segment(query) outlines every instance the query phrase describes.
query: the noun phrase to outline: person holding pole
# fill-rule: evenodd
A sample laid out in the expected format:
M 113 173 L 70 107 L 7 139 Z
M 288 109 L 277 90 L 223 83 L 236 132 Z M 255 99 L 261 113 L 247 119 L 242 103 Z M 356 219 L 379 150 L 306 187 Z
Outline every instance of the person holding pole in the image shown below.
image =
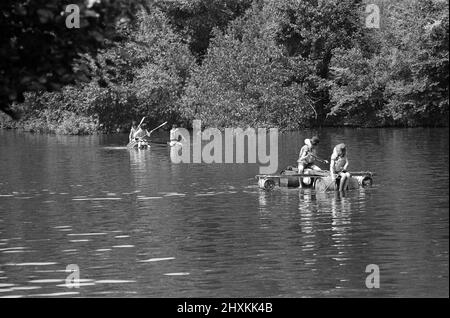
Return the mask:
M 320 141 L 318 137 L 315 136 L 310 139 L 305 139 L 305 145 L 301 149 L 299 155 L 299 159 L 297 160 L 298 164 L 298 174 L 302 174 L 306 168 L 318 171 L 322 169 L 313 163 L 318 159 L 316 153 L 317 147 Z

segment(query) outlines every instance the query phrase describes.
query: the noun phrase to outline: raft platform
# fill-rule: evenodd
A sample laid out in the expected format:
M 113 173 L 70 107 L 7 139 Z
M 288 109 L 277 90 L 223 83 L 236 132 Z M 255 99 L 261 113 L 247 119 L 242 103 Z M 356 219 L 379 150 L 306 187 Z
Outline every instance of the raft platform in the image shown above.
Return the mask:
M 337 178 L 335 183 L 330 176 L 330 172 L 325 170 L 319 171 L 307 169 L 300 175 L 297 168 L 288 168 L 275 175 L 256 175 L 255 178 L 258 179 L 258 184 L 261 189 L 267 190 L 271 190 L 277 186 L 281 187 L 296 188 L 314 188 L 315 190 L 323 192 L 328 191 L 335 191 L 339 189 L 340 178 Z M 348 189 L 355 189 L 369 187 L 373 184 L 373 179 L 374 173 L 369 171 L 358 171 L 356 172 L 349 172 L 351 177 L 348 183 Z

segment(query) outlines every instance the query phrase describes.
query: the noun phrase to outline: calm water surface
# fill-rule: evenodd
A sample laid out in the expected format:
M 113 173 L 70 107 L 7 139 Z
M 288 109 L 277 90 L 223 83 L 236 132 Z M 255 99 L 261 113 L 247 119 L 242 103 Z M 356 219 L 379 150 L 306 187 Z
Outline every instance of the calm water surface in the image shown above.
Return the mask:
M 349 146 L 350 170 L 370 170 L 376 173 L 374 187 L 341 195 L 336 193 L 316 193 L 312 190 L 278 189 L 268 193 L 258 189 L 254 175 L 258 173 L 258 166 L 253 164 L 206 165 L 202 164 L 171 164 L 168 147 L 154 146 L 150 151 L 129 151 L 121 147 L 126 141 L 127 135 L 79 137 L 30 134 L 0 130 L 0 297 L 76 296 L 113 297 L 312 297 L 449 296 L 449 157 L 448 129 L 328 129 L 320 131 L 322 156 L 328 157 L 335 143 L 344 142 Z M 300 146 L 309 133 L 300 132 L 280 135 L 279 152 L 279 168 L 295 163 Z M 75 263 L 80 269 L 81 286 L 75 290 L 65 287 L 66 266 Z M 367 264 L 377 264 L 380 269 L 380 289 L 366 289 Z

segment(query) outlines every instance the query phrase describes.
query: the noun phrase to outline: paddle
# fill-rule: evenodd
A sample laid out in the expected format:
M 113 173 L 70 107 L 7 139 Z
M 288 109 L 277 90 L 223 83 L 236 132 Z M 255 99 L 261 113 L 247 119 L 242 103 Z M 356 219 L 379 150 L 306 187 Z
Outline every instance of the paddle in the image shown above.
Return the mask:
M 152 130 L 147 134 L 149 135 L 156 130 L 167 124 L 167 121 L 165 122 Z
M 145 118 L 145 116 L 144 116 L 137 127 L 139 129 L 143 122 Z
M 167 142 L 159 141 L 151 141 L 151 143 L 156 145 L 167 146 Z

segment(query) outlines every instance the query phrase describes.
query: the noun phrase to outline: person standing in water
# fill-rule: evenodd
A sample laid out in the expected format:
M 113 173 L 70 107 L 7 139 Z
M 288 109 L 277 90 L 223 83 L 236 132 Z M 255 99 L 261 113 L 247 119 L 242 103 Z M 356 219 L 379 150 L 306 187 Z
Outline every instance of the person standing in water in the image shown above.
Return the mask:
M 330 171 L 333 182 L 336 182 L 336 178 L 340 178 L 339 191 L 347 190 L 348 184 L 351 177 L 350 173 L 347 170 L 349 164 L 347 156 L 346 148 L 345 144 L 341 143 L 334 147 L 330 162 Z
M 169 146 L 173 147 L 179 145 L 181 145 L 181 141 L 185 140 L 182 134 L 181 136 L 177 131 L 179 128 L 175 123 L 174 125 L 173 123 L 172 128 L 170 131 L 170 141 L 168 142 Z
M 170 138 L 169 145 L 171 146 L 175 146 L 178 142 L 176 131 L 177 129 L 177 125 L 175 124 L 173 124 L 171 129 L 170 132 Z

